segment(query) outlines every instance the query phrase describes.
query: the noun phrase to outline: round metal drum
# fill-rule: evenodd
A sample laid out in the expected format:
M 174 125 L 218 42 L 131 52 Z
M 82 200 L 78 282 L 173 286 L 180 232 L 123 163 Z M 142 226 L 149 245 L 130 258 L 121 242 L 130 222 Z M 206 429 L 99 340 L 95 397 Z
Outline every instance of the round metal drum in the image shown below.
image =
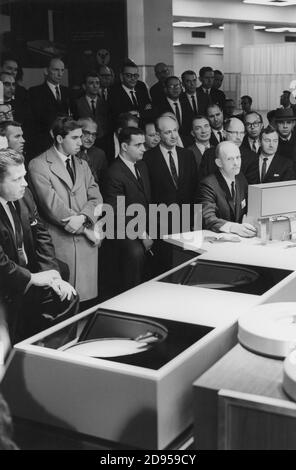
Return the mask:
M 276 357 L 286 357 L 296 346 L 296 302 L 281 302 L 277 303 L 266 304 L 257 306 L 243 316 L 239 318 L 239 325 L 238 338 L 240 343 L 247 348 L 260 354 Z

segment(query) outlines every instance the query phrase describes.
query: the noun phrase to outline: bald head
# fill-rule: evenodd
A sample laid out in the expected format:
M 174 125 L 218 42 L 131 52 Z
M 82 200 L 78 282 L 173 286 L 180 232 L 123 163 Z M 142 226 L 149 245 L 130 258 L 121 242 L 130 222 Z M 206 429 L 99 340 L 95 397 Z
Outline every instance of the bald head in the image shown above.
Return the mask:
M 165 148 L 170 149 L 176 146 L 179 137 L 178 130 L 178 124 L 175 118 L 168 116 L 162 116 L 157 119 L 156 124 L 157 130 L 160 137 L 161 143 Z
M 218 144 L 215 151 L 216 153 L 216 158 L 215 162 L 218 167 L 223 175 L 232 180 L 234 179 L 236 175 L 240 172 L 241 163 L 241 159 L 239 147 L 235 144 L 229 141 L 225 141 Z
M 245 133 L 245 129 L 244 125 L 240 119 L 233 117 L 228 119 L 225 123 L 224 128 L 226 132 L 226 140 L 229 141 L 233 142 L 237 145 L 240 146 L 243 140 Z

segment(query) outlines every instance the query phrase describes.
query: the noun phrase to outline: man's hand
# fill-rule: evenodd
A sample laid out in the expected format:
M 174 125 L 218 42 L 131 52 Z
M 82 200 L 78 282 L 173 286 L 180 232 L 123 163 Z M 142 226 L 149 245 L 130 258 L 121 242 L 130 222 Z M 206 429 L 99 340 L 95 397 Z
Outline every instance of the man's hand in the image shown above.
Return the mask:
M 237 223 L 233 223 L 232 222 L 230 231 L 233 233 L 235 233 L 242 237 L 246 237 L 248 238 L 256 236 L 257 231 L 255 227 L 252 225 L 248 223 L 243 223 L 241 224 Z
M 31 273 L 31 279 L 29 284 L 32 285 L 39 286 L 37 287 L 51 286 L 52 281 L 60 278 L 60 274 L 55 270 L 48 270 L 43 272 L 35 273 Z
M 70 300 L 72 296 L 73 295 L 77 295 L 76 291 L 75 290 L 72 285 L 65 281 L 60 278 L 61 279 L 55 278 L 57 279 L 53 279 L 51 283 L 51 287 L 56 293 L 60 298 L 62 302 L 64 299 Z
M 97 232 L 93 229 L 89 229 L 85 227 L 83 231 L 84 234 L 87 239 L 91 242 L 93 246 L 100 246 L 102 242 L 102 240 L 99 236 L 99 233 Z
M 144 238 L 141 240 L 143 244 L 146 251 L 149 251 L 151 248 L 153 244 L 153 240 L 148 237 L 149 238 Z
M 86 216 L 82 214 L 83 215 L 75 215 L 62 219 L 62 222 L 66 223 L 66 225 L 64 227 L 65 230 L 70 233 L 76 233 L 83 225 L 86 219 Z

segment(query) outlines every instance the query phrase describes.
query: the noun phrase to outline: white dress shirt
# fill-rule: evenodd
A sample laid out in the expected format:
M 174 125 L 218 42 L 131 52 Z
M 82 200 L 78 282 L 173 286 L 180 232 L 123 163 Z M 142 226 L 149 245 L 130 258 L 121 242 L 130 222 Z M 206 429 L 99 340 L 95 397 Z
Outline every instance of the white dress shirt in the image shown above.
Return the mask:
M 175 113 L 176 108 L 175 104 L 177 104 L 179 110 L 181 123 L 182 123 L 182 111 L 180 101 L 178 100 L 175 101 L 167 97 L 167 101 L 168 101 L 170 105 L 173 110 L 173 111 L 176 116 L 176 111 Z
M 160 144 L 159 147 L 163 155 L 170 172 L 171 173 L 170 161 L 168 160 L 170 159 L 168 151 L 169 152 L 171 152 L 175 165 L 178 177 L 179 175 L 178 157 L 177 154 L 176 147 L 171 148 L 173 149 L 168 149 L 166 148 Z
M 220 132 L 222 136 L 222 139 L 226 138 L 225 137 L 225 133 L 223 127 L 219 130 L 219 131 L 215 129 L 212 128 L 212 132 L 213 132 L 215 136 L 218 141 L 219 142 L 220 142 L 220 138 L 219 133 Z
M 268 170 L 274 156 L 274 155 L 267 156 L 267 155 L 260 154 L 259 159 L 259 171 L 260 179 L 261 181 L 262 170 L 263 162 L 264 158 L 267 158 L 266 163 L 266 174 Z
M 61 90 L 59 85 L 55 85 L 47 81 L 48 82 L 46 82 L 54 96 L 56 100 L 58 99 L 56 95 L 56 86 L 58 86 L 60 94 L 60 98 L 61 96 Z
M 203 144 L 199 142 L 195 141 L 196 148 L 197 147 L 200 151 L 202 155 L 203 155 L 206 149 L 207 150 L 209 147 L 210 149 L 210 145 L 209 143 L 206 145 Z
M 124 163 L 129 169 L 132 172 L 136 179 L 138 179 L 135 168 L 135 164 L 132 162 L 126 159 L 123 155 L 119 154 L 119 156 Z
M 127 87 L 123 84 L 122 85 L 121 83 L 122 87 L 127 94 L 131 102 L 132 102 L 132 97 L 131 92 L 135 93 L 134 94 L 135 99 L 138 103 L 138 101 L 135 89 L 131 89 Z

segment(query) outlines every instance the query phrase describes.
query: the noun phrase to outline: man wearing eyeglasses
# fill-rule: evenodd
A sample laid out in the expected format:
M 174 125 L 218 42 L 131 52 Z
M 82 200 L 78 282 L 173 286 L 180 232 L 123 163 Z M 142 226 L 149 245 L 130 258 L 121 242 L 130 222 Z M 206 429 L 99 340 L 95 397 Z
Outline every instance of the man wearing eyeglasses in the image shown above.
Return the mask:
M 241 170 L 247 180 L 248 184 L 257 184 L 257 163 L 258 157 L 254 152 L 242 146 L 243 139 L 245 135 L 245 130 L 244 125 L 240 119 L 233 117 L 226 120 L 224 124 L 225 136 L 226 141 L 234 142 L 240 150 L 241 158 Z M 215 172 L 217 168 L 216 163 L 215 148 L 209 148 L 204 152 L 200 168 L 202 177 L 204 177 Z
M 10 108 L 14 119 L 26 125 L 29 121 L 30 116 L 29 111 L 27 98 L 23 99 L 19 97 L 17 99 L 15 95 L 16 86 L 15 77 L 7 72 L 0 72 L 0 80 L 3 84 L 3 92 L 4 104 L 11 107 Z
M 121 113 L 133 111 L 137 112 L 139 117 L 143 117 L 145 111 L 151 110 L 151 103 L 147 87 L 144 82 L 139 80 L 139 73 L 137 65 L 129 59 L 123 63 L 121 70 L 120 77 L 121 83 L 114 85 L 110 90 L 108 101 L 110 107 L 114 128 L 118 117 Z
M 249 111 L 251 112 L 246 113 L 244 117 L 244 121 L 246 132 L 245 136 L 242 143 L 242 147 L 244 147 L 258 154 L 260 153 L 260 136 L 263 126 L 263 121 L 262 117 L 258 112 L 254 111 Z
M 0 123 L 3 122 L 13 120 L 13 118 L 12 109 L 10 104 L 0 104 Z

